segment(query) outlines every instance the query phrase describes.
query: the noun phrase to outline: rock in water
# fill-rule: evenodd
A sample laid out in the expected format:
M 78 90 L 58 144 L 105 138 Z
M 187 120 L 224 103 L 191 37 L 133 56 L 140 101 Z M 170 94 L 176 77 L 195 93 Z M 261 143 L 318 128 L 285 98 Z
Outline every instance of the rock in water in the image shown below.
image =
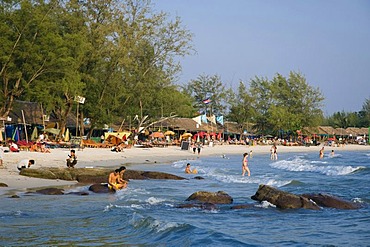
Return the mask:
M 213 192 L 201 191 L 199 191 L 194 193 L 185 200 L 188 201 L 197 201 L 205 203 L 220 204 L 230 204 L 233 202 L 233 198 L 229 195 L 226 193 L 222 191 L 219 191 L 215 193 Z
M 113 193 L 116 191 L 109 189 L 107 184 L 103 184 L 99 183 L 100 184 L 94 184 L 89 187 L 89 191 L 91 191 L 95 193 Z
M 311 200 L 312 200 L 318 205 L 322 207 L 329 207 L 339 209 L 357 209 L 361 207 L 361 205 L 348 201 L 342 199 L 331 195 L 324 194 L 318 193 L 320 194 L 303 194 L 302 196 Z
M 286 192 L 277 189 L 267 185 L 260 185 L 256 193 L 250 198 L 260 202 L 267 201 L 273 204 L 277 207 L 283 209 L 296 209 L 301 208 L 318 210 L 321 208 L 305 197 L 299 196 Z
M 55 188 L 45 188 L 47 189 L 36 190 L 36 193 L 47 195 L 62 195 L 64 194 L 63 189 Z

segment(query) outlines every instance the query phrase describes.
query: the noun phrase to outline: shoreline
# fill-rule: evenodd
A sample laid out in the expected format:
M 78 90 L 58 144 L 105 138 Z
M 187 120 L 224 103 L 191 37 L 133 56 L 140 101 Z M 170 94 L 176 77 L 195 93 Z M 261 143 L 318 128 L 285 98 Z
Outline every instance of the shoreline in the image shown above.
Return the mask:
M 159 164 L 165 164 L 184 159 L 191 159 L 198 156 L 190 150 L 181 150 L 179 146 L 168 146 L 170 147 L 138 148 L 134 148 L 126 149 L 122 152 L 117 153 L 105 148 L 86 148 L 80 151 L 76 148 L 76 153 L 78 160 L 76 168 L 92 167 L 101 168 L 113 168 L 125 165 L 129 169 L 138 164 L 142 165 Z M 8 187 L 0 187 L 0 195 L 14 190 L 21 191 L 28 191 L 26 189 L 56 186 L 65 186 L 79 184 L 75 181 L 53 180 L 28 177 L 19 175 L 19 172 L 16 167 L 19 161 L 23 159 L 34 159 L 36 164 L 30 168 L 55 167 L 66 168 L 66 159 L 69 153 L 69 149 L 57 148 L 59 149 L 52 149 L 50 153 L 45 153 L 22 151 L 18 153 L 5 153 L 3 163 L 5 168 L 0 168 L 0 183 L 8 184 Z M 267 145 L 248 146 L 242 145 L 216 145 L 212 147 L 206 146 L 202 148 L 200 157 L 214 156 L 244 154 L 242 153 L 253 151 L 253 155 L 269 154 L 271 146 Z M 322 146 L 312 146 L 308 147 L 302 146 L 277 146 L 278 153 L 296 153 L 317 152 L 318 156 Z M 341 147 L 333 147 L 325 146 L 325 156 L 332 150 L 336 152 L 345 151 L 370 151 L 370 145 L 357 145 L 354 144 Z

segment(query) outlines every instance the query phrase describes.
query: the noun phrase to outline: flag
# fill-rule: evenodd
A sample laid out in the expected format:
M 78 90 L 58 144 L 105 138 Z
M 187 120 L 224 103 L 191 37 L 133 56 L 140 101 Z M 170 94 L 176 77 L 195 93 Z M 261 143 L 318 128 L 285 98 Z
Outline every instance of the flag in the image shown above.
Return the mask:
M 211 101 L 208 97 L 206 100 L 205 98 L 202 102 L 205 104 L 207 104 L 211 103 Z

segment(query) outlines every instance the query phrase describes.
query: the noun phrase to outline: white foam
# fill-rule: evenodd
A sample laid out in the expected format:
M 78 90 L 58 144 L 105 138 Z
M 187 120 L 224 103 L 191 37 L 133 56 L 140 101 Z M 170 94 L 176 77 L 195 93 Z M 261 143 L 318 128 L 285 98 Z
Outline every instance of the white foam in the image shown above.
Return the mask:
M 172 228 L 178 227 L 179 225 L 178 223 L 168 222 L 162 222 L 158 220 L 155 220 L 150 224 L 151 228 L 155 229 L 158 232 L 162 232 Z
M 263 201 L 259 204 L 255 205 L 255 207 L 266 208 L 273 207 L 271 208 L 276 208 L 276 205 L 273 204 L 267 201 Z
M 151 197 L 150 197 L 145 201 L 151 205 L 154 205 L 159 204 L 165 201 L 166 201 L 166 199 Z
M 346 175 L 351 173 L 361 168 L 362 167 L 342 166 L 323 166 L 324 162 L 316 161 L 312 161 L 304 160 L 298 157 L 294 158 L 296 159 L 290 160 L 283 160 L 275 162 L 270 164 L 271 167 L 278 169 L 291 171 L 298 172 L 314 172 L 321 173 L 327 175 L 333 176 L 338 175 Z M 320 165 L 313 165 L 315 164 L 322 164 Z

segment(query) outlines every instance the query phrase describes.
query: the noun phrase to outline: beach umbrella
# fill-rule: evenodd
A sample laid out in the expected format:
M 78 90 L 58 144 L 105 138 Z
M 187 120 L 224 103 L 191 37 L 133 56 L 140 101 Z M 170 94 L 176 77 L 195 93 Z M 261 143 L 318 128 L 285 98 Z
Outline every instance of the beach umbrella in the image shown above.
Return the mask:
M 38 134 L 37 127 L 34 127 L 33 131 L 31 135 L 31 140 L 37 140 L 38 138 Z
M 70 132 L 68 128 L 67 128 L 65 132 L 64 142 L 65 140 L 65 142 L 69 142 L 70 138 Z
M 55 134 L 53 135 L 58 135 L 60 133 L 60 129 L 52 128 L 47 128 L 42 131 L 44 131 L 48 133 Z
M 175 132 L 169 130 L 165 132 L 164 135 L 166 136 L 171 135 L 175 135 Z
M 164 138 L 164 134 L 161 132 L 153 132 L 150 136 L 153 138 Z
M 183 138 L 187 138 L 192 137 L 192 134 L 190 133 L 184 133 L 184 135 L 183 133 L 181 137 Z

